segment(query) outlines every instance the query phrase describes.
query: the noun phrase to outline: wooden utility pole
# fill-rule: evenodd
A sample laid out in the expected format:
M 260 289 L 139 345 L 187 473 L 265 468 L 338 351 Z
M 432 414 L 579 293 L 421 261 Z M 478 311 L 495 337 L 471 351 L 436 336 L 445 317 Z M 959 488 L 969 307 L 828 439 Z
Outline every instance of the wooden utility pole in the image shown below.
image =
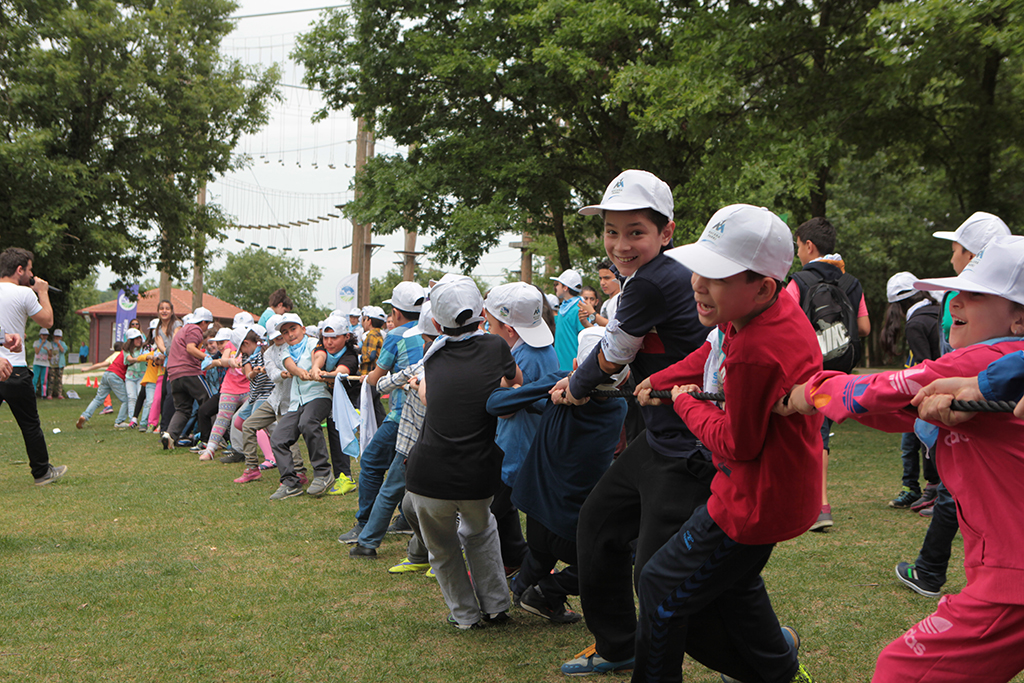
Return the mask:
M 529 246 L 533 241 L 529 236 L 526 230 L 523 230 L 521 241 L 509 243 L 509 248 L 517 248 L 521 250 L 521 259 L 520 280 L 528 284 L 532 284 L 532 254 Z
M 417 231 L 414 227 L 405 231 L 405 241 L 404 250 L 397 253 L 403 257 L 401 264 L 403 267 L 403 281 L 413 281 L 415 276 L 416 262 L 416 257 L 424 253 L 416 251 Z
M 362 307 L 369 303 L 370 278 L 370 264 L 373 248 L 371 234 L 371 226 L 363 224 L 357 224 L 353 222 L 352 254 L 351 273 L 359 273 L 357 292 L 357 306 Z M 360 116 L 357 120 L 356 155 L 356 174 L 360 172 L 368 159 L 373 157 L 374 151 L 374 140 L 372 131 L 367 130 L 364 119 Z M 357 183 L 356 190 L 356 197 L 362 196 Z
M 206 239 L 204 234 L 196 234 L 196 241 L 193 259 L 192 298 L 192 309 L 194 310 L 203 305 L 203 295 L 204 289 L 203 276 L 205 261 L 205 245 Z M 206 205 L 207 196 L 207 190 L 205 180 L 201 186 L 197 200 L 197 204 L 202 207 Z

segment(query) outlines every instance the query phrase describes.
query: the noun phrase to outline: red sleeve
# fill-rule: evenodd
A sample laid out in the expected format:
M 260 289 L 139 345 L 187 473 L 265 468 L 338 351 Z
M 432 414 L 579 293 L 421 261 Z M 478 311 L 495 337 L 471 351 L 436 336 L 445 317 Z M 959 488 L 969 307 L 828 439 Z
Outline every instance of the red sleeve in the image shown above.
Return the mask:
M 772 407 L 786 392 L 784 373 L 779 365 L 761 365 L 727 361 L 725 388 L 736 387 L 733 392 L 727 393 L 724 412 L 708 401 L 701 401 L 685 394 L 678 396 L 673 407 L 689 428 L 718 458 L 736 460 L 751 460 L 759 456 L 763 449 Z
M 666 368 L 649 376 L 652 388 L 656 390 L 670 390 L 673 386 L 691 384 L 703 385 L 704 366 L 711 350 L 711 342 L 705 342 L 702 346 L 689 354 L 685 358 Z

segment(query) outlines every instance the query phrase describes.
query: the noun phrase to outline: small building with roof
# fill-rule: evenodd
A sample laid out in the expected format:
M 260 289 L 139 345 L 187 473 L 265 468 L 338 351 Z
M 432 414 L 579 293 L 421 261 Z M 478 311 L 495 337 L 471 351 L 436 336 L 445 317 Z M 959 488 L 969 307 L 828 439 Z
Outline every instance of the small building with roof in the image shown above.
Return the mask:
M 96 363 L 104 359 L 113 352 L 116 319 L 118 303 L 116 299 L 78 310 L 78 314 L 89 319 L 90 326 L 89 341 L 89 360 L 82 359 L 82 362 Z M 150 321 L 157 318 L 157 307 L 160 300 L 159 289 L 154 288 L 139 294 L 137 304 L 136 317 L 144 334 L 148 334 Z M 244 310 L 204 292 L 202 305 L 211 311 L 215 321 L 230 328 L 235 315 Z M 181 318 L 192 311 L 192 291 L 172 288 L 170 300 L 176 317 Z

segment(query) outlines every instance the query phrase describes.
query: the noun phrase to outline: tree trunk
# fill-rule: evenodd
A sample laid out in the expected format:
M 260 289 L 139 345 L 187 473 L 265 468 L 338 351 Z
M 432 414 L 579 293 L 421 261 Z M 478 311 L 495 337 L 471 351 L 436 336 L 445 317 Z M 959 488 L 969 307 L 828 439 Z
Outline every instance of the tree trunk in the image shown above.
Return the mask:
M 571 267 L 567 240 L 565 235 L 564 224 L 564 215 L 561 209 L 552 210 L 552 224 L 558 250 L 559 263 L 562 271 L 569 269 Z

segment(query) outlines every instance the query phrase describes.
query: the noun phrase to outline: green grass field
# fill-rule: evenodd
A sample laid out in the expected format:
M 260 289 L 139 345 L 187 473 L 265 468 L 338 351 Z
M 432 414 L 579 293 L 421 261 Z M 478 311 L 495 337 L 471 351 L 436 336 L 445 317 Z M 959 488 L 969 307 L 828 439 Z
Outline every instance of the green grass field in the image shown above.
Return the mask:
M 70 466 L 68 477 L 48 487 L 33 487 L 20 434 L 8 408 L 0 408 L 0 469 L 4 490 L 0 542 L 0 681 L 274 681 L 280 683 L 315 681 L 564 681 L 557 666 L 593 641 L 584 624 L 556 626 L 517 610 L 511 627 L 459 633 L 445 624 L 446 611 L 436 582 L 422 575 L 390 576 L 385 569 L 405 557 L 406 536 L 387 536 L 376 560 L 353 560 L 335 538 L 353 524 L 357 495 L 267 501 L 277 484 L 275 471 L 248 485 L 231 483 L 243 466 L 200 462 L 184 449 L 164 453 L 156 436 L 112 430 L 113 415 L 96 415 L 82 432 L 74 428 L 75 419 L 95 390 L 77 387 L 84 400 L 44 401 L 39 408 L 52 462 Z M 867 681 L 880 649 L 936 605 L 899 585 L 892 570 L 898 560 L 914 560 L 928 520 L 886 507 L 900 486 L 899 438 L 847 423 L 834 430 L 830 486 L 836 526 L 829 534 L 809 534 L 778 546 L 764 574 L 778 614 L 803 636 L 802 660 L 818 681 Z M 962 547 L 955 547 L 948 593 L 963 588 Z M 689 661 L 684 675 L 687 681 L 718 681 L 717 675 Z

